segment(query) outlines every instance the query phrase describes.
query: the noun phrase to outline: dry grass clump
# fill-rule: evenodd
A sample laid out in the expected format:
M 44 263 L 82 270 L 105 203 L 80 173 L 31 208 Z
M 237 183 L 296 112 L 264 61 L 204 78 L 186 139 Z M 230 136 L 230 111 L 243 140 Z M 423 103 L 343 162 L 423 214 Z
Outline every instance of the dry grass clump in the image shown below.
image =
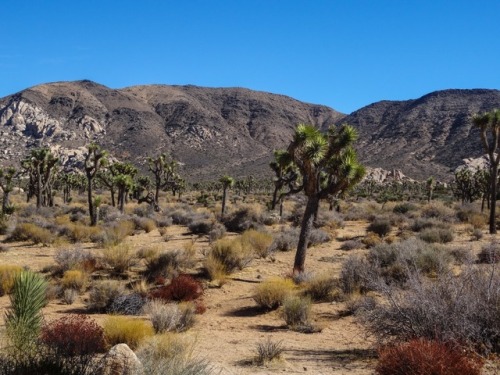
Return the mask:
M 136 352 L 146 374 L 160 375 L 209 375 L 217 373 L 206 360 L 193 357 L 194 349 L 193 343 L 189 342 L 186 337 L 171 333 L 165 333 L 146 338 L 141 344 L 139 348 Z
M 88 275 L 84 272 L 80 270 L 68 270 L 64 272 L 64 273 L 60 283 L 63 289 L 72 289 L 81 292 L 85 290 L 88 280 Z
M 428 243 L 440 243 L 442 244 L 452 242 L 454 238 L 453 231 L 451 228 L 426 228 L 420 232 L 419 237 L 422 240 Z
M 151 322 L 156 333 L 161 333 L 173 331 L 176 332 L 182 332 L 187 330 L 193 326 L 195 322 L 196 306 L 192 303 L 188 302 L 184 303 L 166 303 L 160 300 L 150 300 L 144 307 L 143 312 L 148 315 Z
M 100 227 L 94 226 L 89 226 L 81 222 L 74 223 L 68 223 L 63 226 L 62 232 L 70 241 L 74 243 L 91 242 L 93 238 L 100 235 L 102 230 Z
M 480 253 L 478 255 L 478 262 L 480 263 L 493 264 L 500 262 L 500 243 L 496 242 L 491 242 L 490 244 L 484 245 L 481 249 Z
M 114 300 L 116 298 L 121 295 L 125 295 L 125 288 L 121 285 L 119 281 L 115 280 L 100 280 L 93 282 L 90 290 L 89 297 L 86 306 L 88 310 L 95 312 L 104 312 L 108 311 Z
M 361 241 L 357 240 L 346 240 L 341 244 L 340 249 L 346 251 L 364 248 L 364 245 Z
M 112 346 L 121 343 L 125 343 L 134 351 L 144 339 L 154 334 L 153 328 L 149 322 L 139 319 L 121 316 L 108 316 L 102 325 L 107 342 Z
M 114 246 L 106 247 L 102 250 L 103 260 L 104 263 L 113 269 L 114 272 L 120 274 L 126 271 L 135 264 L 137 255 L 131 246 L 127 245 L 116 245 Z
M 11 293 L 13 288 L 16 277 L 23 271 L 23 267 L 16 265 L 2 264 L 0 267 L 0 296 Z
M 258 231 L 254 229 L 249 229 L 243 233 L 240 239 L 243 247 L 249 246 L 256 255 L 258 257 L 262 258 L 266 258 L 269 254 L 270 247 L 273 241 L 273 237 L 269 233 Z
M 379 272 L 366 258 L 361 256 L 351 255 L 343 262 L 339 279 L 341 291 L 346 294 L 361 293 L 365 293 L 373 288 L 371 284 L 379 278 Z
M 298 243 L 299 239 L 300 231 L 298 228 L 292 228 L 282 228 L 281 231 L 274 235 L 274 240 L 270 247 L 270 252 L 277 251 L 291 251 L 297 248 Z
M 422 218 L 434 218 L 444 222 L 452 222 L 456 220 L 456 215 L 455 211 L 451 208 L 446 206 L 443 202 L 439 201 L 434 201 L 422 207 L 421 214 Z
M 134 216 L 133 219 L 135 226 L 136 229 L 143 230 L 147 233 L 149 233 L 155 229 L 157 228 L 155 220 L 146 217 Z
M 88 272 L 92 272 L 96 267 L 97 261 L 90 251 L 86 250 L 81 247 L 77 245 L 76 247 L 70 248 L 61 249 L 57 250 L 54 256 L 54 259 L 57 265 L 58 270 L 56 271 L 63 273 L 68 270 L 74 269 L 78 269 L 83 270 Z
M 246 205 L 237 209 L 237 210 L 231 212 L 226 215 L 223 220 L 223 223 L 229 231 L 241 233 L 249 229 L 258 229 L 263 223 L 262 213 L 260 205 L 255 204 L 253 205 Z
M 389 234 L 392 228 L 392 225 L 389 219 L 384 217 L 377 217 L 370 223 L 367 229 L 368 232 L 372 232 L 375 233 L 380 237 L 384 237 Z
M 265 341 L 257 343 L 256 348 L 257 355 L 255 359 L 256 364 L 261 365 L 265 365 L 265 364 L 273 361 L 280 360 L 284 351 L 284 349 L 282 341 L 273 341 L 268 337 Z
M 283 306 L 282 315 L 284 320 L 288 327 L 295 330 L 305 330 L 310 327 L 310 314 L 312 303 L 310 297 L 296 296 L 288 296 L 283 302 Z
M 325 274 L 321 274 L 313 277 L 304 282 L 303 287 L 303 294 L 310 297 L 314 301 L 330 301 L 342 298 L 342 293 L 340 289 L 338 280 L 329 275 Z
M 261 283 L 255 287 L 253 298 L 260 307 L 271 310 L 277 308 L 282 305 L 285 298 L 292 294 L 296 288 L 294 282 L 290 279 L 276 278 L 272 278 Z
M 146 270 L 143 272 L 149 281 L 153 281 L 159 278 L 166 278 L 176 276 L 181 269 L 192 267 L 194 263 L 194 254 L 192 250 L 186 249 L 183 250 L 177 249 L 164 252 L 152 253 L 146 257 Z
M 128 236 L 132 235 L 135 230 L 135 224 L 133 220 L 119 220 L 121 221 L 113 222 L 111 225 L 104 228 L 104 231 L 97 235 L 92 238 L 93 242 L 96 242 L 105 247 L 114 246 L 119 244 Z
M 57 235 L 49 230 L 33 223 L 23 223 L 18 223 L 12 233 L 8 236 L 6 240 L 7 242 L 20 241 L 30 241 L 35 244 L 39 244 L 48 245 L 54 243 L 57 237 Z
M 414 339 L 410 341 L 382 347 L 379 351 L 379 360 L 375 370 L 378 375 L 425 375 L 429 374 L 438 375 L 480 375 L 483 364 L 482 359 L 478 356 L 471 356 L 460 347 L 448 344 L 435 340 Z
M 226 274 L 231 273 L 238 269 L 241 269 L 248 265 L 254 257 L 253 251 L 248 247 L 243 246 L 241 240 L 238 236 L 237 238 L 223 238 L 213 243 L 204 264 L 209 275 L 212 275 L 215 269 L 221 270 Z

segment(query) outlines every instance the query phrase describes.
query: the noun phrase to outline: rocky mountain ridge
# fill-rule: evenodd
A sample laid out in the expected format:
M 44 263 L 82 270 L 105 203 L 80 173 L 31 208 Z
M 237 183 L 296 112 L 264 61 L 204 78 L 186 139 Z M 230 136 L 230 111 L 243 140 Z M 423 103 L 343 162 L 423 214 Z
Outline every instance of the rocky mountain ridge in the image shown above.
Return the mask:
M 451 178 L 453 170 L 462 163 L 462 159 L 478 157 L 483 154 L 477 129 L 473 128 L 470 119 L 473 114 L 500 107 L 500 90 L 448 90 L 433 92 L 418 99 L 405 101 L 383 101 L 371 104 L 347 116 L 325 106 L 304 103 L 288 97 L 240 88 L 206 88 L 194 86 L 177 86 L 157 85 L 137 86 L 116 90 L 87 80 L 71 82 L 61 82 L 39 85 L 0 99 L 0 163 L 15 163 L 25 155 L 30 148 L 45 145 L 57 148 L 64 158 L 75 158 L 82 153 L 82 147 L 92 141 L 100 144 L 118 158 L 143 166 L 147 156 L 167 152 L 184 165 L 183 174 L 192 180 L 215 179 L 226 173 L 236 176 L 253 175 L 270 175 L 268 164 L 274 149 L 286 147 L 292 137 L 295 126 L 299 123 L 309 123 L 325 129 L 329 126 L 346 122 L 355 126 L 360 134 L 357 148 L 363 163 L 372 168 L 382 168 L 389 171 L 397 170 L 411 178 L 425 179 L 432 175 L 442 180 Z

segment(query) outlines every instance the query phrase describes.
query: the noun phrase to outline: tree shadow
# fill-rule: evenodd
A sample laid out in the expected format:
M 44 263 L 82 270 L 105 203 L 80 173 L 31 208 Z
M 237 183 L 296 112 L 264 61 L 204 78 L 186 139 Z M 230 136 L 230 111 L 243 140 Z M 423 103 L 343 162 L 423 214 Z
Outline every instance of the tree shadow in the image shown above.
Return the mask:
M 269 311 L 264 309 L 263 309 L 259 306 L 247 306 L 239 308 L 227 312 L 223 315 L 225 316 L 232 317 L 254 317 L 265 314 Z

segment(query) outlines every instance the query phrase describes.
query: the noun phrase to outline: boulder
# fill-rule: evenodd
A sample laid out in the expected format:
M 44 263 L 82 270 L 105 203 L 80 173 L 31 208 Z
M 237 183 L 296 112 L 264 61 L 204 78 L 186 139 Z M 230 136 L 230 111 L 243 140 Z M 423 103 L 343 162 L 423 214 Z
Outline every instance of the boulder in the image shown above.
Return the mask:
M 134 352 L 130 349 L 128 345 L 121 343 L 123 344 L 118 344 L 112 347 L 104 357 L 101 367 L 101 371 L 98 372 L 99 375 L 143 375 L 143 368 L 141 363 Z

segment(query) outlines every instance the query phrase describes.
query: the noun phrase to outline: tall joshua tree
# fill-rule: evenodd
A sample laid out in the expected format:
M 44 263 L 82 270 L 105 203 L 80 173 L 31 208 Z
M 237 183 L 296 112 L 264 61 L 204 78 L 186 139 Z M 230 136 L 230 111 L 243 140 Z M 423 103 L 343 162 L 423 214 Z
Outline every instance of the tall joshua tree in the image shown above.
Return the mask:
M 227 190 L 233 186 L 235 182 L 234 178 L 227 175 L 223 175 L 219 180 L 220 183 L 222 183 L 223 194 L 222 201 L 221 218 L 223 219 L 225 214 L 227 195 Z
M 323 133 L 313 126 L 301 124 L 296 128 L 294 137 L 287 150 L 290 157 L 302 178 L 300 185 L 296 190 L 302 190 L 308 199 L 301 225 L 301 229 L 293 269 L 294 274 L 303 273 L 307 248 L 314 221 L 318 211 L 320 200 L 327 199 L 332 196 L 339 196 L 346 192 L 361 180 L 365 173 L 364 167 L 358 163 L 356 154 L 352 146 L 353 142 L 357 139 L 357 134 L 354 128 L 346 124 L 339 127 L 331 127 L 327 133 Z
M 95 226 L 97 223 L 97 216 L 95 212 L 95 208 L 93 198 L 93 182 L 96 175 L 101 167 L 105 164 L 106 160 L 107 152 L 103 150 L 97 144 L 93 144 L 88 145 L 88 151 L 85 157 L 84 165 L 87 181 L 87 185 L 88 203 L 90 219 L 91 226 Z
M 47 206 L 53 206 L 53 201 L 52 188 L 56 179 L 57 167 L 59 159 L 53 155 L 49 148 L 43 148 L 39 149 L 31 150 L 30 156 L 25 159 L 21 162 L 22 167 L 29 176 L 28 197 L 35 195 L 36 197 L 36 205 L 39 209 L 42 205 Z
M 158 156 L 154 158 L 148 158 L 148 166 L 149 170 L 153 173 L 154 177 L 155 193 L 155 203 L 158 204 L 159 194 L 160 189 L 163 190 L 171 188 L 175 183 L 178 178 L 177 172 L 179 164 L 174 160 L 170 160 L 167 154 L 163 153 Z
M 484 150 L 485 150 L 488 155 L 489 160 L 490 194 L 490 206 L 489 229 L 490 234 L 497 234 L 495 217 L 496 213 L 497 184 L 498 176 L 498 170 L 500 162 L 500 154 L 499 150 L 500 146 L 500 110 L 496 109 L 492 111 L 479 115 L 475 115 L 472 119 L 474 126 L 478 127 L 480 131 L 480 135 Z

